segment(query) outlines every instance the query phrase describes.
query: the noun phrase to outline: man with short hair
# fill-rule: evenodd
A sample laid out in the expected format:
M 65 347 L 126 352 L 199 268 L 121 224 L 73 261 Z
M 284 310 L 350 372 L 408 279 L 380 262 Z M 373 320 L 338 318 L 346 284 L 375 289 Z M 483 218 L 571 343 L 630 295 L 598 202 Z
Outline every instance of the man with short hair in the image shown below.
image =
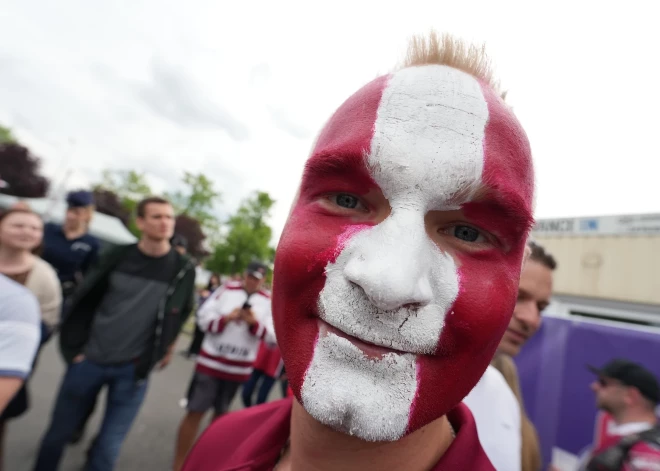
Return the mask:
M 589 366 L 589 370 L 598 376 L 590 386 L 595 395 L 597 408 L 609 414 L 612 420 L 599 442 L 583 459 L 583 463 L 579 468 L 589 471 L 653 471 L 660 470 L 660 430 L 655 410 L 660 401 L 660 386 L 654 374 L 640 364 L 624 359 L 614 359 L 600 368 Z
M 530 147 L 521 124 L 499 95 L 483 50 L 447 36 L 413 39 L 405 66 L 364 86 L 340 105 L 321 132 L 305 166 L 300 187 L 278 245 L 274 269 L 273 314 L 278 342 L 294 397 L 229 414 L 215 421 L 190 453 L 183 471 L 274 470 L 410 471 L 495 470 L 480 444 L 472 414 L 461 402 L 485 372 L 511 317 L 532 216 L 534 178 Z
M 118 457 L 122 443 L 140 408 L 146 393 L 149 373 L 156 366 L 163 369 L 170 361 L 178 333 L 193 307 L 195 270 L 190 260 L 173 249 L 170 243 L 174 226 L 173 208 L 167 200 L 152 196 L 138 203 L 136 223 L 142 234 L 139 243 L 111 249 L 87 276 L 72 297 L 60 330 L 60 348 L 68 366 L 55 404 L 50 426 L 43 439 L 35 469 L 41 471 L 57 469 L 63 450 L 103 386 L 108 386 L 108 399 L 102 426 L 89 455 L 88 468 L 97 471 L 111 471 Z
M 538 330 L 541 324 L 543 311 L 547 308 L 551 301 L 553 282 L 553 272 L 556 268 L 557 264 L 553 256 L 540 245 L 530 241 L 529 246 L 531 251 L 521 274 L 518 290 L 518 296 L 511 320 L 498 348 L 498 352 L 507 354 L 514 357 L 518 354 L 524 345 Z
M 214 419 L 228 412 L 232 400 L 240 386 L 250 379 L 262 339 L 274 343 L 270 293 L 263 289 L 267 268 L 263 263 L 256 261 L 249 263 L 242 282 L 230 282 L 222 286 L 203 304 L 198 314 L 198 325 L 205 334 L 192 381 L 188 393 L 187 412 L 180 425 L 178 435 L 174 469 L 179 470 L 197 435 L 200 423 L 204 415 L 210 409 L 214 409 Z
M 518 400 L 502 375 L 494 366 L 490 364 L 483 376 L 464 401 L 474 415 L 481 443 L 487 455 L 498 470 L 507 471 L 516 471 L 524 469 L 521 459 L 524 455 L 521 451 L 525 448 L 525 460 L 530 455 L 539 455 L 531 458 L 540 460 L 540 455 L 537 451 L 538 443 L 531 443 L 536 437 L 522 435 L 523 421 L 528 421 L 523 405 Z M 516 356 L 526 341 L 535 334 L 540 326 L 542 311 L 548 306 L 552 292 L 552 273 L 557 264 L 552 256 L 539 244 L 528 241 L 528 256 L 522 270 L 518 288 L 518 295 L 509 326 L 499 345 L 497 354 Z

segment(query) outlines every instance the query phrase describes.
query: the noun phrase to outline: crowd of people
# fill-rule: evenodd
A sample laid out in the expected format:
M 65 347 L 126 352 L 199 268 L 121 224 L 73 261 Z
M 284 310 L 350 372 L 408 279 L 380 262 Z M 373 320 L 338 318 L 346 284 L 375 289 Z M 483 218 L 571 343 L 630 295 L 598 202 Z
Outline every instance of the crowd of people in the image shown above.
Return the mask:
M 182 405 L 185 409 L 173 451 L 173 471 L 288 470 L 410 470 L 540 471 L 543 462 L 537 433 L 525 410 L 514 359 L 540 326 L 543 312 L 551 301 L 555 258 L 528 236 L 533 221 L 534 175 L 530 149 L 524 130 L 502 97 L 482 52 L 451 37 L 434 36 L 413 40 L 405 65 L 390 74 L 375 79 L 346 100 L 325 125 L 306 164 L 299 191 L 279 243 L 273 274 L 264 263 L 253 261 L 242 276 L 223 282 L 216 274 L 199 294 L 195 286 L 195 265 L 185 254 L 185 240 L 174 236 L 174 211 L 167 200 L 153 196 L 138 203 L 136 220 L 142 236 L 137 244 L 109 248 L 99 255 L 99 244 L 87 231 L 94 205 L 89 192 L 70 193 L 64 225 L 44 225 L 39 216 L 22 205 L 0 215 L 0 356 L 2 427 L 28 408 L 29 374 L 34 370 L 39 349 L 56 332 L 67 367 L 34 466 L 35 471 L 56 470 L 66 446 L 80 436 L 104 386 L 109 399 L 88 455 L 87 470 L 113 470 L 122 444 L 143 403 L 151 370 L 170 364 L 178 336 L 191 313 L 196 326 L 186 356 L 196 361 Z M 593 370 L 595 402 L 611 419 L 608 435 L 584 454 L 580 470 L 649 471 L 660 467 L 660 436 L 654 409 L 660 401 L 658 381 L 644 366 L 618 358 Z M 286 369 L 282 400 L 267 402 L 270 390 Z M 231 403 L 239 393 L 246 409 L 228 414 Z M 210 410 L 214 420 L 198 439 L 201 420 Z M 275 280 L 272 293 L 263 284 L 271 274 Z

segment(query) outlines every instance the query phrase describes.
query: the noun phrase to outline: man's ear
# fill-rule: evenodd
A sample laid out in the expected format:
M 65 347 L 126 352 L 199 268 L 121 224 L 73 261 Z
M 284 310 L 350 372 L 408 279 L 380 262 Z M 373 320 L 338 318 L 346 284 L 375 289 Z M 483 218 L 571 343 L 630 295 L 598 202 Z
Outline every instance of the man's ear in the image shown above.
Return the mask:
M 524 268 L 532 252 L 532 250 L 527 242 L 526 241 L 525 246 L 524 253 L 522 261 L 521 269 L 521 273 Z

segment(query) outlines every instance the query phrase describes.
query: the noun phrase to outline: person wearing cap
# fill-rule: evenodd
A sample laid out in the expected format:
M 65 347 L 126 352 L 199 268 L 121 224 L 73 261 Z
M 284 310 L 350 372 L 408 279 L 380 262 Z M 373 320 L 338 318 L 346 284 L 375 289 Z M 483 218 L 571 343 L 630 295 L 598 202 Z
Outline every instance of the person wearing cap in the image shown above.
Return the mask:
M 179 427 L 174 468 L 178 471 L 196 438 L 201 420 L 207 411 L 213 407 L 216 418 L 226 413 L 239 387 L 250 378 L 261 342 L 275 343 L 271 311 L 270 293 L 262 288 L 268 269 L 263 263 L 255 261 L 249 264 L 241 281 L 230 281 L 219 288 L 204 304 L 199 310 L 197 322 L 201 330 L 206 333 L 198 357 L 186 407 L 187 411 Z
M 100 246 L 99 241 L 88 232 L 90 222 L 94 212 L 94 202 L 92 193 L 88 191 L 71 191 L 66 197 L 67 207 L 64 224 L 48 223 L 44 226 L 44 245 L 42 258 L 55 268 L 62 287 L 63 296 L 66 298 L 72 294 L 84 275 L 97 259 Z
M 588 366 L 589 370 L 596 374 L 597 378 L 590 386 L 595 395 L 597 407 L 611 416 L 613 421 L 608 428 L 606 435 L 583 460 L 580 469 L 589 471 L 602 469 L 602 458 L 615 447 L 619 447 L 626 439 L 632 439 L 632 444 L 617 471 L 647 471 L 660 469 L 660 448 L 643 437 L 637 439 L 631 436 L 643 433 L 647 434 L 656 428 L 658 421 L 655 410 L 660 400 L 660 387 L 654 374 L 641 365 L 626 359 L 615 359 L 600 368 Z M 660 430 L 655 438 L 660 437 Z

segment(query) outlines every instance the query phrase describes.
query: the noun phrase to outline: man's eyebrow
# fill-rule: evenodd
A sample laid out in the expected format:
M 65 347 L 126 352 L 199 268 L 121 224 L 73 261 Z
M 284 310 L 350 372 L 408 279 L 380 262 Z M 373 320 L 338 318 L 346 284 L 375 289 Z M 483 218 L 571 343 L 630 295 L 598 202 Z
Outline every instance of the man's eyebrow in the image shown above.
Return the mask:
M 518 232 L 527 231 L 533 227 L 534 221 L 529 204 L 527 204 L 519 193 L 511 191 L 505 192 L 486 187 L 479 190 L 472 201 L 471 201 L 462 206 L 466 211 L 466 216 L 470 217 L 472 215 L 482 223 L 486 224 L 491 227 L 495 227 L 504 229 L 508 226 Z
M 365 156 L 363 154 L 347 153 L 334 153 L 317 154 L 311 157 L 305 165 L 303 176 L 303 184 L 302 189 L 305 190 L 317 185 L 319 180 L 323 180 L 329 177 L 346 176 L 357 176 L 370 186 L 375 184 L 368 170 Z

